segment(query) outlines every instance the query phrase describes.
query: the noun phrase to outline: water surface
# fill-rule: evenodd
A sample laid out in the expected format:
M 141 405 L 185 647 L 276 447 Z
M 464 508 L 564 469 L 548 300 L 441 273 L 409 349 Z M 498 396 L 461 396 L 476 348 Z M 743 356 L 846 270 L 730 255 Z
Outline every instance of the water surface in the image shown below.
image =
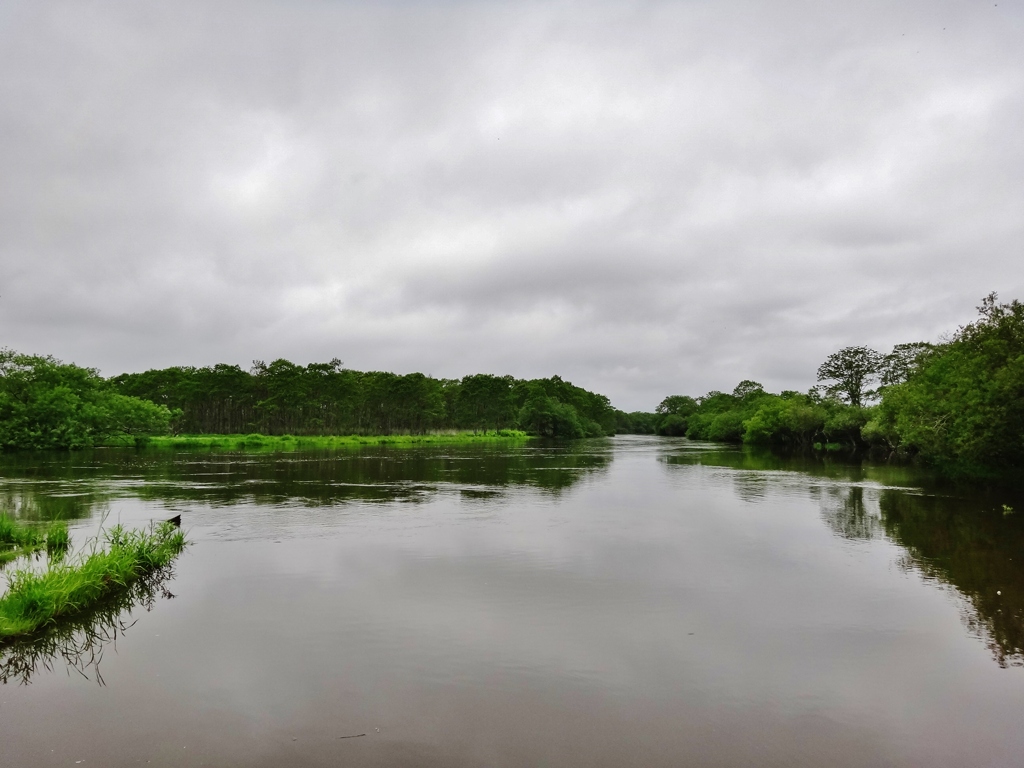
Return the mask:
M 208 452 L 123 451 L 9 456 L 0 463 L 0 502 L 25 519 L 68 518 L 79 546 L 103 524 L 139 525 L 180 513 L 193 543 L 166 579 L 47 642 L 0 651 L 0 765 L 7 766 L 378 766 L 910 766 L 1019 765 L 1024 748 L 1024 504 L 1010 498 L 929 487 L 905 469 L 781 457 L 678 439 L 621 437 L 558 446 L 371 448 L 333 453 L 239 454 Z M 1023 510 L 1006 516 L 1002 504 Z

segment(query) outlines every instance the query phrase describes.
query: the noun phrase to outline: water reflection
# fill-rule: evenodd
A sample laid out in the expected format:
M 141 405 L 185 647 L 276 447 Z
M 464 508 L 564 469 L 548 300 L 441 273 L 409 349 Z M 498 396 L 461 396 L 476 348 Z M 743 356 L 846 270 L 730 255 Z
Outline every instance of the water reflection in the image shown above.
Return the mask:
M 871 540 L 882 535 L 883 529 L 876 491 L 866 489 L 862 486 L 811 487 L 811 496 L 817 498 L 821 508 L 822 519 L 836 535 L 849 540 Z
M 1024 666 L 1024 512 L 1005 513 L 1006 491 L 998 492 L 937 487 L 912 468 L 813 455 L 787 455 L 759 449 L 692 443 L 678 445 L 661 459 L 669 466 L 723 467 L 734 471 L 732 481 L 737 498 L 750 502 L 763 500 L 771 493 L 806 494 L 820 506 L 822 520 L 839 538 L 866 541 L 884 536 L 907 550 L 901 566 L 954 588 L 966 600 L 963 620 L 969 631 L 986 643 L 999 666 Z M 1024 510 L 1024 502 L 1012 498 L 1006 509 Z M 827 482 L 807 482 L 816 478 Z
M 606 470 L 613 454 L 606 440 L 518 447 L 418 447 L 414 449 L 373 446 L 337 451 L 244 454 L 218 451 L 106 450 L 68 454 L 18 454 L 0 458 L 0 470 L 8 479 L 0 503 L 18 517 L 35 520 L 85 518 L 113 498 L 127 496 L 170 503 L 196 501 L 216 506 L 247 502 L 270 505 L 297 503 L 313 506 L 331 505 L 353 501 L 419 501 L 430 497 L 442 486 L 464 486 L 463 495 L 495 498 L 513 486 L 528 486 L 556 497 L 582 480 Z
M 138 618 L 131 620 L 132 613 L 140 608 L 147 612 L 152 611 L 158 599 L 171 599 L 175 596 L 167 589 L 167 583 L 174 577 L 173 566 L 167 566 L 134 583 L 128 590 L 93 609 L 61 622 L 48 630 L 33 636 L 0 643 L 0 684 L 18 683 L 27 686 L 39 673 L 52 671 L 60 665 L 100 684 L 105 684 L 100 669 L 105 650 L 137 622 Z
M 954 586 L 970 606 L 963 617 L 967 627 L 987 644 L 1000 666 L 1024 666 L 1024 518 L 1017 514 L 1006 515 L 986 498 L 964 498 L 913 494 L 896 490 L 884 490 L 880 498 L 883 525 L 888 536 L 907 550 L 907 567 L 915 568 L 930 577 Z

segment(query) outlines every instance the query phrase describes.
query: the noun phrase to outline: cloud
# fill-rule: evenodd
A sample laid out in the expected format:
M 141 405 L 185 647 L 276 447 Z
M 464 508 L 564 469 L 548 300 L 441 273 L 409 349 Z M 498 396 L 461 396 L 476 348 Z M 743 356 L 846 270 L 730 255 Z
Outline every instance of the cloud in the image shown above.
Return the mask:
M 609 395 L 620 408 L 651 408 L 666 394 L 730 388 L 741 378 L 757 378 L 770 387 L 807 389 L 823 356 L 846 344 L 888 345 L 935 336 L 969 319 L 982 294 L 1021 295 L 1020 247 L 1024 204 L 1024 70 L 1017 50 L 1024 16 L 1016 7 L 954 3 L 851 4 L 787 3 L 329 3 L 312 1 L 239 3 L 24 2 L 8 4 L 0 17 L 0 320 L 8 346 L 50 353 L 113 373 L 156 366 L 287 358 L 300 362 L 341 357 L 348 366 L 458 376 L 477 371 L 563 377 Z

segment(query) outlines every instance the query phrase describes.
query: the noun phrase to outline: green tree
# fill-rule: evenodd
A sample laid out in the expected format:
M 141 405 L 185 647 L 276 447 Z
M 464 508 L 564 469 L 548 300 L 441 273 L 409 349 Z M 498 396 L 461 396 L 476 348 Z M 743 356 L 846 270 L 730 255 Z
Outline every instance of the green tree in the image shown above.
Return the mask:
M 571 405 L 559 401 L 547 395 L 540 386 L 536 386 L 527 399 L 520 411 L 518 419 L 519 427 L 531 433 L 542 437 L 563 438 L 581 438 L 587 436 L 587 432 L 575 408 Z
M 928 353 L 935 349 L 934 345 L 924 342 L 898 344 L 894 347 L 892 352 L 884 356 L 880 369 L 880 381 L 883 386 L 890 386 L 905 382 L 913 372 L 917 370 Z
M 869 387 L 882 368 L 882 356 L 876 351 L 863 346 L 845 348 L 829 356 L 817 371 L 817 381 L 833 382 L 827 388 L 827 392 L 831 395 L 840 397 L 853 406 L 861 406 L 865 398 L 872 395 Z
M 959 329 L 951 340 L 929 352 L 904 383 L 884 388 L 877 414 L 863 429 L 865 438 L 916 454 L 949 475 L 1020 475 L 1024 460 L 1024 305 L 1017 301 L 1000 304 L 992 293 L 978 307 L 980 319 Z
M 64 363 L 50 356 L 34 356 L 3 349 L 0 353 L 0 447 L 7 449 L 69 449 L 89 447 L 120 437 L 142 438 L 148 435 L 167 433 L 172 414 L 167 407 L 117 393 L 95 370 Z

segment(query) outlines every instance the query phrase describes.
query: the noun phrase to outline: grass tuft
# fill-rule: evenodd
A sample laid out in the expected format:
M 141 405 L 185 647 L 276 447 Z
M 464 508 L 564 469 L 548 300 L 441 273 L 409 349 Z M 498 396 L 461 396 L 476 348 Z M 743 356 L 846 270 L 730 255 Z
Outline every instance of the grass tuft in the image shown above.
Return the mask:
M 46 538 L 32 527 L 16 520 L 5 513 L 0 513 L 0 563 L 4 563 L 29 554 L 43 547 Z
M 9 590 L 0 600 L 0 643 L 7 639 L 29 635 L 56 625 L 61 619 L 72 617 L 129 588 L 139 580 L 167 565 L 182 551 L 186 544 L 183 533 L 171 523 L 164 523 L 149 531 L 129 531 L 118 525 L 104 533 L 106 548 L 97 550 L 73 562 L 50 562 L 48 569 L 41 573 L 23 569 L 9 574 Z
M 70 547 L 70 537 L 67 525 L 64 521 L 53 521 L 46 533 L 45 542 L 48 555 L 53 559 L 57 560 L 62 559 Z

